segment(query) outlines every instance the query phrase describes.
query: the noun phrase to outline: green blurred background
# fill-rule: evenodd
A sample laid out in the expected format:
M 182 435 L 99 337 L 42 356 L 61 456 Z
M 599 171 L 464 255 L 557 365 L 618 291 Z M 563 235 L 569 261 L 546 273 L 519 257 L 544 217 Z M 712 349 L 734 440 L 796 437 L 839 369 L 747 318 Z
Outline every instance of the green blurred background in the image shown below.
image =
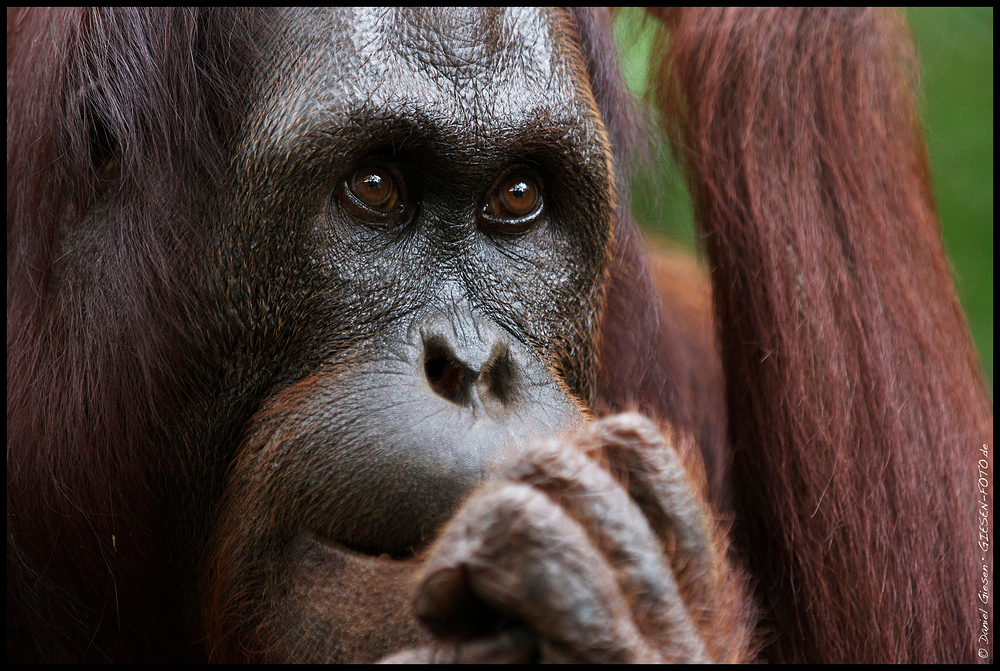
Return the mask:
M 908 8 L 907 14 L 921 61 L 922 113 L 945 244 L 954 272 L 958 293 L 969 322 L 991 393 L 993 389 L 993 8 Z M 665 148 L 660 147 L 656 171 L 637 176 L 632 194 L 634 212 L 649 233 L 670 239 L 690 249 L 696 249 L 690 201 L 682 179 Z M 642 96 L 651 32 L 642 29 L 641 10 L 624 10 L 617 16 L 616 29 L 624 71 L 634 91 Z

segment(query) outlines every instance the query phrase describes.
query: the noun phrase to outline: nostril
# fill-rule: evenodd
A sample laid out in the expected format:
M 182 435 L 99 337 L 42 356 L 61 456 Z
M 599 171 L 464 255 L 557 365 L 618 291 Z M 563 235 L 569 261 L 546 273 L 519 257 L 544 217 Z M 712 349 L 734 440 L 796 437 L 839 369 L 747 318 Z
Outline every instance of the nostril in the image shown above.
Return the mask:
M 524 373 L 508 343 L 499 339 L 494 340 L 492 350 L 486 351 L 482 342 L 462 342 L 457 350 L 452 341 L 438 334 L 423 335 L 423 369 L 428 385 L 435 394 L 459 406 L 470 408 L 482 406 L 489 415 L 496 416 L 509 412 L 520 402 L 525 382 Z
M 497 345 L 491 354 L 489 362 L 482 371 L 479 382 L 480 396 L 495 398 L 503 406 L 509 406 L 517 401 L 519 386 L 519 378 L 517 366 L 514 362 L 510 351 L 506 346 Z
M 477 376 L 475 372 L 455 359 L 447 348 L 433 343 L 428 343 L 425 354 L 424 369 L 425 375 L 432 390 L 440 396 L 456 404 L 466 406 L 471 403 L 471 386 Z

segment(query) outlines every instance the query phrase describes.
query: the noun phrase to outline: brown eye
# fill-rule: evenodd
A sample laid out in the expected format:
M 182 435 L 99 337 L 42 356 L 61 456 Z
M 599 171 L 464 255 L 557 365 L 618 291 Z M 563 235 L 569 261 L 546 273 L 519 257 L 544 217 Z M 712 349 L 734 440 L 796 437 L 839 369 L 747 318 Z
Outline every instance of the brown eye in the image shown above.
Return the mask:
M 498 183 L 484 209 L 484 213 L 489 218 L 504 223 L 527 224 L 534 220 L 541 211 L 542 203 L 542 194 L 539 182 L 536 177 L 525 174 L 515 173 L 505 177 Z
M 384 217 L 399 214 L 401 197 L 399 181 L 388 168 L 366 166 L 355 171 L 345 184 L 344 194 L 341 198 L 342 205 L 354 216 L 366 221 L 383 221 Z
M 398 202 L 398 191 L 392 176 L 387 170 L 379 168 L 357 170 L 352 177 L 351 184 L 351 191 L 363 204 L 379 212 L 390 212 Z

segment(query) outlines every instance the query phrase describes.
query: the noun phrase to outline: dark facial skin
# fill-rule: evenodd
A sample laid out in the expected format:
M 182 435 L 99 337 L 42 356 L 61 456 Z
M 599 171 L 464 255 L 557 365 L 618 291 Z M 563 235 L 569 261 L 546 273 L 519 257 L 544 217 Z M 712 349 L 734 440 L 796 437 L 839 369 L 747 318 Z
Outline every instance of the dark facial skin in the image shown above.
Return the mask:
M 585 77 L 581 56 L 560 12 L 529 9 L 496 10 L 320 9 L 278 14 L 262 69 L 254 75 L 251 107 L 235 147 L 230 198 L 217 211 L 233 213 L 217 222 L 218 256 L 196 269 L 207 277 L 205 302 L 226 307 L 217 333 L 199 331 L 194 343 L 223 369 L 220 399 L 264 399 L 240 434 L 240 449 L 229 466 L 222 514 L 211 530 L 209 620 L 230 624 L 219 635 L 252 656 L 320 660 L 372 659 L 424 641 L 410 613 L 409 578 L 420 564 L 419 554 L 468 494 L 532 436 L 557 434 L 581 423 L 593 398 L 594 345 L 613 212 L 610 150 Z

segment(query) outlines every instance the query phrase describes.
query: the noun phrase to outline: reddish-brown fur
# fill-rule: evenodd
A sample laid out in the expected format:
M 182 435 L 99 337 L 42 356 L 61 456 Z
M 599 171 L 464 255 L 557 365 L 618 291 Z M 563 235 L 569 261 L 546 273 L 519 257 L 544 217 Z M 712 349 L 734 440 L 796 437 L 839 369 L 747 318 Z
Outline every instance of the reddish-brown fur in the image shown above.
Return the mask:
M 698 218 L 707 243 L 721 368 L 703 312 L 681 294 L 699 283 L 669 267 L 652 273 L 633 222 L 622 212 L 604 319 L 598 411 L 640 409 L 695 437 L 705 457 L 712 499 L 735 514 L 734 546 L 754 578 L 762 616 L 762 658 L 777 661 L 974 661 L 976 654 L 978 447 L 993 443 L 992 411 L 944 257 L 913 98 L 914 60 L 899 14 L 879 10 L 662 10 L 671 38 L 662 51 L 658 94 L 670 136 L 687 164 Z M 198 606 L 170 599 L 174 576 L 168 559 L 186 539 L 173 537 L 168 502 L 179 469 L 212 469 L 186 454 L 200 446 L 163 444 L 186 379 L 177 379 L 184 353 L 174 346 L 174 324 L 184 304 L 165 249 L 203 244 L 194 218 L 220 171 L 226 130 L 237 113 L 230 70 L 257 58 L 253 12 L 180 13 L 163 9 L 114 14 L 58 9 L 8 12 L 8 457 L 8 656 L 20 659 L 167 658 L 198 656 Z M 121 148 L 119 207 L 104 225 L 116 228 L 119 244 L 93 257 L 93 274 L 114 279 L 115 295 L 100 291 L 107 283 L 72 282 L 59 297 L 48 293 L 66 223 L 95 200 L 107 165 L 93 165 L 90 116 L 102 119 Z M 610 131 L 621 166 L 641 138 L 615 67 L 614 47 L 602 13 L 580 12 L 576 15 L 597 102 Z M 204 527 L 190 530 L 192 548 L 204 545 Z M 250 419 L 237 408 L 228 420 L 237 426 Z
M 156 507 L 158 493 L 179 449 L 156 442 L 158 433 L 173 420 L 179 353 L 170 343 L 179 301 L 165 247 L 193 243 L 198 231 L 191 215 L 207 195 L 214 171 L 222 170 L 219 127 L 235 97 L 222 73 L 234 63 L 247 62 L 253 29 L 249 12 L 183 13 L 165 10 L 114 13 L 58 8 L 47 10 L 7 10 L 8 171 L 7 400 L 8 652 L 32 658 L 71 659 L 81 654 L 79 639 L 93 639 L 89 655 L 111 658 L 145 647 L 148 655 L 176 654 L 176 631 L 188 629 L 192 618 L 162 608 L 171 579 L 156 558 L 176 546 L 176 539 L 152 534 L 153 520 L 170 514 Z M 58 261 L 54 251 L 65 220 L 86 209 L 101 185 L 91 158 L 90 115 L 106 119 L 123 150 L 118 215 L 104 224 L 117 229 L 119 244 L 94 258 L 94 273 L 112 275 L 119 290 L 114 296 L 101 293 L 100 283 L 77 282 L 58 298 L 46 293 Z M 147 165 L 156 163 L 171 180 L 154 183 Z M 204 55 L 197 68 L 190 54 Z
M 766 625 L 776 633 L 766 656 L 775 660 L 971 661 L 975 658 L 976 592 L 981 565 L 976 529 L 978 448 L 992 444 L 992 411 L 965 322 L 953 290 L 928 177 L 927 159 L 913 103 L 915 61 L 900 13 L 872 10 L 695 10 L 666 12 L 672 39 L 663 65 L 673 75 L 659 92 L 690 166 L 694 199 L 708 245 L 726 381 L 738 509 L 751 572 L 759 578 Z

